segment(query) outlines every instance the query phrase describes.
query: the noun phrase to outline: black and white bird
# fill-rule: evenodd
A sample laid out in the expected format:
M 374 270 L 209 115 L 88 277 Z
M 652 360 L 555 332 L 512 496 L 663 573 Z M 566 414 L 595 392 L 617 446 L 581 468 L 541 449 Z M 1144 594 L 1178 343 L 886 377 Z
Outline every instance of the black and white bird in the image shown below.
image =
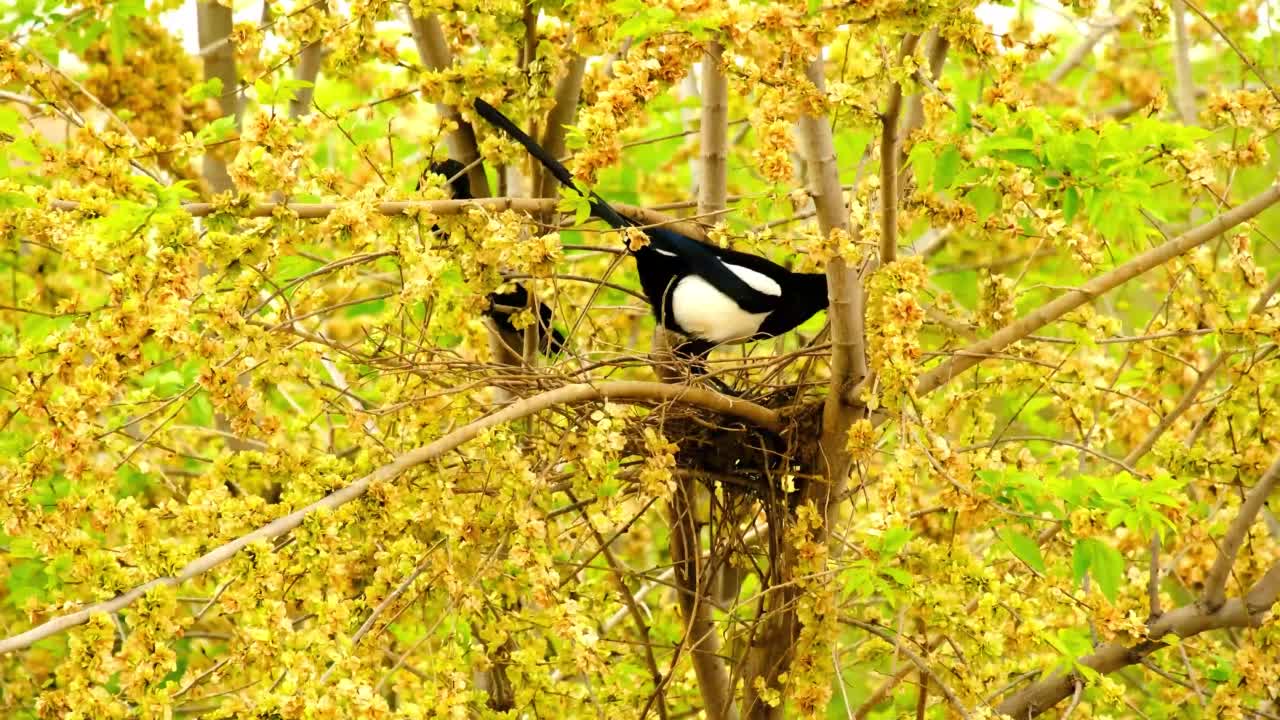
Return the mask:
M 717 345 L 769 338 L 788 332 L 828 306 L 827 281 L 824 273 L 796 273 L 762 257 L 707 244 L 664 227 L 642 228 L 650 243 L 630 251 L 635 256 L 641 285 L 659 323 L 689 339 L 676 349 L 680 355 L 702 359 Z M 562 183 L 588 198 L 593 215 L 617 229 L 640 225 L 620 214 L 596 193 L 583 193 L 567 169 L 493 106 L 478 98 L 473 105 L 481 117 L 520 143 Z
M 512 314 L 528 308 L 529 298 L 527 289 L 521 283 L 513 283 L 514 289 L 508 292 L 492 293 L 487 296 L 490 305 L 484 314 L 493 322 L 505 345 L 518 352 L 523 343 L 522 331 L 515 328 L 511 318 Z M 418 181 L 417 189 L 421 189 L 423 179 L 427 173 L 439 175 L 450 185 L 452 199 L 473 199 L 465 165 L 456 160 L 449 159 L 432 164 Z M 547 304 L 537 301 L 536 308 L 539 325 L 539 349 L 544 355 L 559 354 L 564 347 L 565 339 L 562 333 L 552 325 L 553 311 Z M 433 233 L 439 230 L 438 226 L 432 226 Z

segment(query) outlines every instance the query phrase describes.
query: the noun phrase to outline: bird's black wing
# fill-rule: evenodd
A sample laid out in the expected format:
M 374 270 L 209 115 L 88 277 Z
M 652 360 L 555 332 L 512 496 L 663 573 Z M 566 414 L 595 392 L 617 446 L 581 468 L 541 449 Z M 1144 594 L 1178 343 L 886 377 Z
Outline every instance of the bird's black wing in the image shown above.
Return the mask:
M 715 288 L 730 298 L 746 312 L 757 313 L 770 312 L 778 307 L 779 298 L 756 290 L 725 266 L 709 247 L 693 239 L 666 228 L 652 228 L 645 231 L 657 249 L 674 253 L 688 263 L 691 273 L 702 277 Z M 589 199 L 593 214 L 617 229 L 638 226 L 635 222 L 621 215 L 595 192 L 585 193 L 577 186 L 571 173 L 542 147 L 493 106 L 478 98 L 473 103 L 481 117 L 516 140 L 563 184 Z

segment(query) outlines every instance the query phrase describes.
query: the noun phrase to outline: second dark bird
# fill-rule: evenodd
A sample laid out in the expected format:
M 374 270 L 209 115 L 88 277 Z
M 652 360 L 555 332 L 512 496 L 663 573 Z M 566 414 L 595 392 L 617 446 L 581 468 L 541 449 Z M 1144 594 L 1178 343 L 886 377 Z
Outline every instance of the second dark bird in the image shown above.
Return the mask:
M 528 307 L 529 296 L 526 288 L 521 283 L 512 283 L 514 287 L 512 291 L 488 294 L 489 307 L 484 313 L 493 323 L 506 345 L 518 354 L 523 344 L 523 333 L 513 325 L 511 315 Z M 432 164 L 426 171 L 443 177 L 449 185 L 453 199 L 473 199 L 464 164 L 452 158 Z M 562 351 L 565 341 L 563 334 L 552 325 L 553 311 L 547 304 L 538 301 L 536 305 L 539 324 L 540 353 L 551 355 Z M 421 190 L 422 178 L 417 184 Z M 438 231 L 438 227 L 433 226 L 433 232 Z

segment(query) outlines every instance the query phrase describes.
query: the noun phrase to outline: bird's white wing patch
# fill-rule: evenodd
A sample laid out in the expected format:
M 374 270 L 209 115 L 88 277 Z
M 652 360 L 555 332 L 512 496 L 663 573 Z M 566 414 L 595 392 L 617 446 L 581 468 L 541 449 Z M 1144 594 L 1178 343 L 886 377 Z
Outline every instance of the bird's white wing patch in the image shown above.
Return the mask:
M 747 313 L 740 306 L 701 277 L 690 274 L 679 281 L 672 293 L 672 306 L 674 319 L 688 334 L 717 343 L 722 343 L 745 339 L 756 334 L 769 313 Z M 756 271 L 726 263 L 727 267 L 757 291 L 772 296 L 781 296 L 781 287 L 777 282 Z
M 659 254 L 670 257 L 675 257 L 678 255 L 675 253 L 667 250 L 656 248 L 653 249 Z
M 777 297 L 781 297 L 782 291 L 778 282 L 759 272 L 734 264 L 724 263 L 725 267 L 739 277 L 751 287 L 761 293 Z

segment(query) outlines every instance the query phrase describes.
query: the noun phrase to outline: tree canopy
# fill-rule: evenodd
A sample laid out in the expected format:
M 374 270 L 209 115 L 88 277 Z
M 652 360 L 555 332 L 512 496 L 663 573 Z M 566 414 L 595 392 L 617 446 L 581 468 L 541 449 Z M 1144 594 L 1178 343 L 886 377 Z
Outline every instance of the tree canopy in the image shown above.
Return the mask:
M 1280 522 L 1267 505 L 1280 478 L 1280 192 L 1273 155 L 1280 115 L 1280 41 L 1271 4 L 1257 0 L 1020 1 L 412 0 L 217 2 L 16 0 L 0 15 L 0 331 L 0 712 L 14 718 L 832 717 L 836 718 L 1280 716 Z M 778 339 L 716 349 L 708 365 L 729 395 L 689 372 L 654 321 L 625 248 L 645 238 L 593 222 L 589 206 L 474 114 L 476 97 L 498 106 L 628 217 L 828 277 L 830 309 Z M 486 320 L 487 295 L 518 282 L 551 308 L 566 347 L 542 355 L 533 305 L 514 314 L 514 335 Z M 449 157 L 465 164 L 475 199 L 460 201 L 428 166 Z

